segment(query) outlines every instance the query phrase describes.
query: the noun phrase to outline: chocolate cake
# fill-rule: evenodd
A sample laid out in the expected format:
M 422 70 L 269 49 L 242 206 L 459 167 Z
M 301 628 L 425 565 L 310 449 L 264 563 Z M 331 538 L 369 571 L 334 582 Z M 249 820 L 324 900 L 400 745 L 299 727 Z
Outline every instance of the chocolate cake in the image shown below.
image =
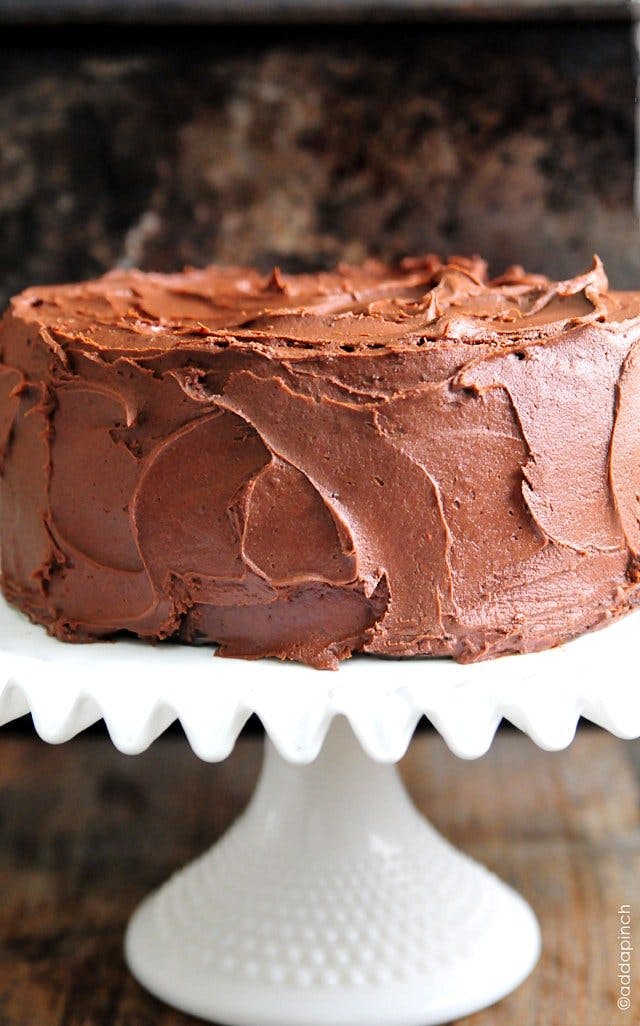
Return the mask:
M 601 263 L 572 280 L 555 282 L 515 267 L 491 281 L 481 260 L 427 256 L 387 266 L 377 262 L 309 276 L 216 267 L 170 275 L 117 271 L 89 283 L 29 289 L 14 299 L 1 325 L 0 409 L 2 586 L 8 599 L 61 640 L 82 641 L 128 632 L 143 638 L 217 644 L 219 654 L 243 657 L 278 656 L 330 668 L 356 650 L 388 656 L 449 656 L 465 661 L 550 647 L 626 612 L 640 601 L 640 293 L 610 292 Z

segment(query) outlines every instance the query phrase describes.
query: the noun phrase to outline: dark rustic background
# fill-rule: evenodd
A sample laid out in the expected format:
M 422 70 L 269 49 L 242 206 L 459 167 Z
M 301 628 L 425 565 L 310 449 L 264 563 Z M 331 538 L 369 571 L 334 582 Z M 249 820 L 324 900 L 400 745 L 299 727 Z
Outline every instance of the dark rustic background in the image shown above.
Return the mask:
M 102 25 L 0 28 L 0 302 L 29 283 L 82 278 L 118 264 L 167 269 L 210 261 L 276 263 L 287 269 L 312 268 L 374 254 L 386 257 L 427 250 L 484 253 L 496 271 L 514 260 L 565 277 L 587 266 L 594 249 L 604 257 L 612 282 L 619 287 L 640 286 L 640 238 L 633 206 L 634 120 L 634 61 L 630 21 L 573 21 L 437 24 L 180 26 Z

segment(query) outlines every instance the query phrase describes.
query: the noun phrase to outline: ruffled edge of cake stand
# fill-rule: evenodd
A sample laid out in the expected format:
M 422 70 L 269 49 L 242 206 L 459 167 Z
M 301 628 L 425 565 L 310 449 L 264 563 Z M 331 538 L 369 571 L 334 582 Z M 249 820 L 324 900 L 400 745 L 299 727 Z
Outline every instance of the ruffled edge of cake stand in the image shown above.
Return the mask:
M 228 756 L 249 716 L 256 713 L 282 757 L 303 764 L 316 758 L 334 716 L 345 715 L 365 751 L 376 760 L 394 762 L 402 757 L 422 716 L 428 717 L 455 755 L 471 759 L 485 754 L 502 719 L 513 723 L 543 749 L 558 750 L 570 745 L 581 715 L 623 739 L 640 738 L 640 687 L 637 669 L 637 639 L 640 634 L 640 610 L 554 650 L 465 665 L 446 660 L 357 657 L 343 664 L 337 672 L 323 672 L 273 660 L 254 661 L 215 659 L 210 649 L 165 644 L 153 646 L 131 640 L 70 646 L 55 640 L 0 599 L 0 725 L 30 712 L 38 735 L 51 744 L 65 741 L 103 718 L 115 747 L 129 755 L 144 751 L 174 720 L 179 719 L 194 753 L 206 761 L 218 761 Z

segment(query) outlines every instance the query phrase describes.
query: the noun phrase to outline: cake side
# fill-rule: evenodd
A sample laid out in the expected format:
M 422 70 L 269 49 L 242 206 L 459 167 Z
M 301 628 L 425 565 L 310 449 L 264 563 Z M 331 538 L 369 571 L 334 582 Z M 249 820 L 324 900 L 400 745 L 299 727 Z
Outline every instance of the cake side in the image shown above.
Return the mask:
M 169 276 L 120 271 L 81 285 L 30 289 L 14 300 L 0 328 L 0 412 L 2 584 L 8 598 L 61 639 L 86 640 L 128 631 L 145 638 L 218 643 L 222 654 L 252 657 L 275 655 L 329 668 L 356 650 L 389 655 L 446 655 L 471 660 L 552 646 L 627 610 L 640 600 L 638 581 L 639 523 L 640 293 L 610 293 L 601 264 L 571 281 L 556 283 L 516 268 L 489 282 L 482 261 L 426 257 L 389 267 L 376 263 L 315 276 L 260 275 L 250 270 L 214 268 Z

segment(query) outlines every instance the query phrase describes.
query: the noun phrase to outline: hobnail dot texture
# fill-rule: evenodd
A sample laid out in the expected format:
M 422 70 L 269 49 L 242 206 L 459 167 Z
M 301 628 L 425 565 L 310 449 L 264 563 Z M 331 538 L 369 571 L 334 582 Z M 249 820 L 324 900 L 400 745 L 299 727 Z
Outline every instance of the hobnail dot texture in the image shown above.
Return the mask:
M 487 870 L 463 856 L 436 835 L 425 832 L 426 837 L 401 851 L 366 854 L 354 860 L 338 862 L 288 858 L 282 846 L 273 852 L 245 846 L 241 830 L 232 830 L 216 847 L 171 879 L 154 897 L 157 928 L 168 945 L 178 945 L 213 974 L 290 987 L 354 987 L 419 981 L 466 963 L 500 918 L 505 889 Z

